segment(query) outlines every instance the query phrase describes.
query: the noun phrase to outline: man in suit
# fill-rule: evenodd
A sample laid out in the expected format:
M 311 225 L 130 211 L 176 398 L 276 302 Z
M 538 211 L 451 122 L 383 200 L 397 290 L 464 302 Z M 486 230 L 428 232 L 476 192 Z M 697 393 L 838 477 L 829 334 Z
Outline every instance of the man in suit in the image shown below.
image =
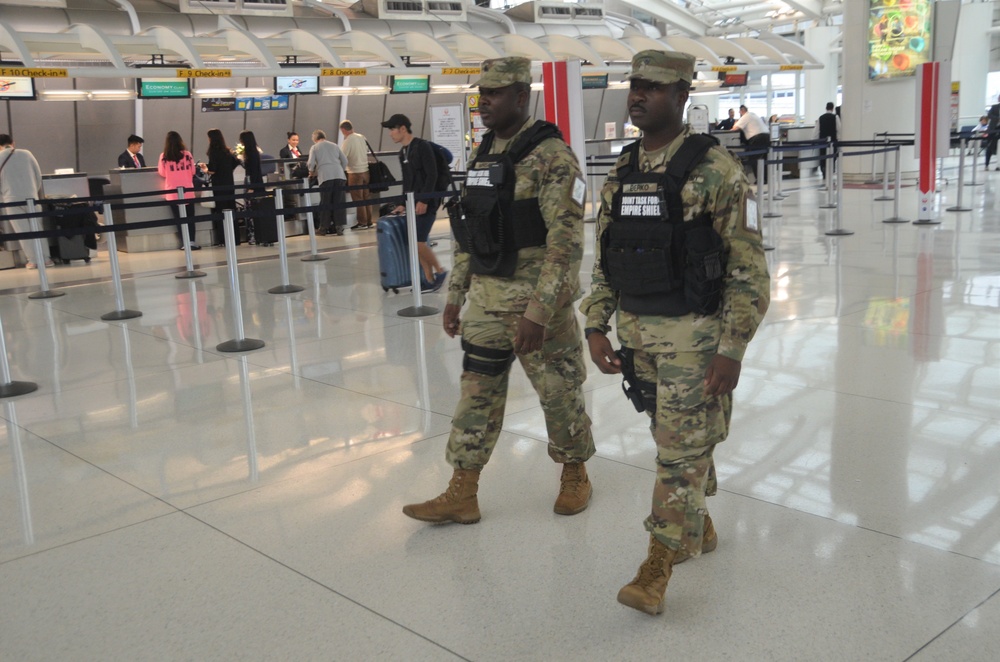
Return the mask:
M 840 118 L 834 111 L 834 105 L 831 101 L 826 104 L 826 112 L 818 118 L 813 134 L 813 138 L 819 140 L 829 140 L 835 142 L 841 138 L 841 122 Z M 819 162 L 822 175 L 825 180 L 827 160 L 824 159 Z M 826 156 L 828 150 L 824 147 L 819 150 L 820 156 Z
M 718 122 L 716 126 L 716 130 L 725 130 L 727 131 L 732 129 L 736 121 L 735 118 L 735 110 L 731 108 L 728 112 L 728 118 L 722 120 Z
M 140 151 L 144 142 L 143 138 L 132 133 L 127 140 L 127 149 L 118 158 L 118 168 L 142 168 L 146 167 L 144 158 Z

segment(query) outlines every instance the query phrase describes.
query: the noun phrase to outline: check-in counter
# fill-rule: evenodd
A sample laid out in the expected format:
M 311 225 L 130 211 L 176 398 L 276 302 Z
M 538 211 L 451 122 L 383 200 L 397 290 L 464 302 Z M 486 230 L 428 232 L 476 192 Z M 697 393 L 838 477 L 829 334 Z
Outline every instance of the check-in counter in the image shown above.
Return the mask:
M 177 225 L 166 225 L 159 227 L 145 228 L 125 231 L 124 236 L 119 232 L 117 240 L 119 250 L 127 252 L 144 252 L 176 249 L 179 244 Z M 116 169 L 110 170 L 108 177 L 111 183 L 104 187 L 104 195 L 131 194 L 152 191 L 161 191 L 166 189 L 165 181 L 159 174 L 155 167 L 142 168 Z M 113 210 L 113 221 L 115 225 L 173 218 L 170 208 L 165 205 L 158 207 L 147 207 Z M 195 243 L 211 245 L 211 225 L 208 221 L 197 223 Z M 164 201 L 163 194 L 156 195 L 131 197 L 122 201 L 126 203 Z M 208 212 L 202 206 L 195 204 L 195 215 L 202 215 Z M 197 203 L 197 198 L 191 201 Z
M 69 198 L 76 197 L 83 198 L 91 196 L 87 173 L 73 173 L 71 174 L 42 174 L 42 192 L 44 198 Z

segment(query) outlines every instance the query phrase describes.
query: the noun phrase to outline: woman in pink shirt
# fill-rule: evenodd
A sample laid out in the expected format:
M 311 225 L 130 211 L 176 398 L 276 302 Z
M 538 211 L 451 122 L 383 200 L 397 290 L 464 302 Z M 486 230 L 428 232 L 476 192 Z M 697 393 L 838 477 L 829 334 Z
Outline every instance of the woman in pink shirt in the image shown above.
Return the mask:
M 193 156 L 187 149 L 179 133 L 171 130 L 166 136 L 164 150 L 160 155 L 158 165 L 158 172 L 165 180 L 165 188 L 174 189 L 182 186 L 189 190 L 193 185 L 193 179 L 195 171 L 195 162 Z M 188 233 L 192 250 L 199 250 L 200 246 L 195 243 L 195 222 L 191 220 L 188 224 Z M 176 203 L 170 206 L 174 219 L 180 219 L 180 203 Z M 194 203 L 186 203 L 186 218 L 194 218 Z M 178 200 L 178 193 L 167 193 L 164 198 L 173 201 Z M 181 240 L 181 248 L 183 248 L 183 238 L 180 234 L 180 225 L 177 233 Z M 181 197 L 185 199 L 193 193 L 186 191 Z

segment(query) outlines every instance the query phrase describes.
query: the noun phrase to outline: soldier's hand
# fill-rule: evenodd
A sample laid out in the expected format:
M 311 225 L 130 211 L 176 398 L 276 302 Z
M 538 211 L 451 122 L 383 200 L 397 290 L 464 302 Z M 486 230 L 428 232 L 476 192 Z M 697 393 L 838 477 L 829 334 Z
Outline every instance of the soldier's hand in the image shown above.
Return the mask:
M 522 316 L 519 322 L 513 348 L 516 354 L 525 354 L 540 350 L 543 343 L 545 330 L 544 326 L 536 323 Z
M 592 360 L 602 373 L 607 374 L 621 374 L 621 361 L 616 355 L 610 341 L 605 334 L 598 332 L 591 332 L 587 340 Z
M 444 309 L 443 314 L 443 327 L 448 336 L 454 338 L 458 332 L 460 327 L 460 316 L 461 306 L 453 304 L 447 304 Z
M 737 386 L 741 370 L 741 362 L 721 355 L 716 355 L 712 359 L 706 372 L 704 383 L 704 392 L 706 396 L 718 396 L 727 394 L 733 391 Z
M 422 215 L 426 213 L 428 206 L 427 202 L 423 201 L 416 201 L 415 204 L 415 215 Z

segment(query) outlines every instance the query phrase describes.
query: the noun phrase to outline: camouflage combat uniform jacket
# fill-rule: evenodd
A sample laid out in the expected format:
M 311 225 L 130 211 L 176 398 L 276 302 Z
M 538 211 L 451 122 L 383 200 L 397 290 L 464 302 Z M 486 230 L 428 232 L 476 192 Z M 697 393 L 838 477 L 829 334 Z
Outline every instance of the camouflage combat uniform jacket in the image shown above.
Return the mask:
M 552 138 L 540 144 L 515 166 L 516 181 L 515 200 L 537 197 L 547 230 L 546 245 L 519 249 L 515 274 L 508 278 L 471 274 L 469 256 L 455 243 L 453 267 L 449 280 L 448 303 L 463 306 L 466 296 L 489 312 L 522 312 L 527 319 L 543 326 L 547 325 L 553 314 L 582 295 L 579 274 L 583 252 L 583 204 L 585 197 L 585 186 L 576 156 L 563 140 Z M 492 153 L 501 153 L 536 121 L 530 118 L 510 140 L 494 139 Z
M 619 187 L 616 169 L 627 161 L 627 154 L 620 157 L 606 179 L 601 195 L 601 207 L 596 232 L 597 242 L 591 292 L 581 304 L 581 310 L 587 318 L 586 327 L 608 331 L 610 317 L 617 310 L 617 333 L 622 346 L 655 353 L 709 351 L 740 361 L 767 309 L 769 301 L 769 278 L 756 211 L 749 185 L 740 165 L 721 147 L 712 147 L 691 175 L 682 190 L 686 222 L 707 210 L 714 219 L 714 228 L 722 237 L 727 254 L 722 303 L 715 314 L 705 316 L 694 314 L 672 317 L 633 314 L 618 309 L 617 293 L 609 288 L 601 267 L 600 236 L 614 219 L 612 215 L 612 200 Z M 667 164 L 691 131 L 687 126 L 682 134 L 662 150 L 652 153 L 653 163 L 642 149 L 639 154 L 639 170 L 643 172 L 664 172 Z

